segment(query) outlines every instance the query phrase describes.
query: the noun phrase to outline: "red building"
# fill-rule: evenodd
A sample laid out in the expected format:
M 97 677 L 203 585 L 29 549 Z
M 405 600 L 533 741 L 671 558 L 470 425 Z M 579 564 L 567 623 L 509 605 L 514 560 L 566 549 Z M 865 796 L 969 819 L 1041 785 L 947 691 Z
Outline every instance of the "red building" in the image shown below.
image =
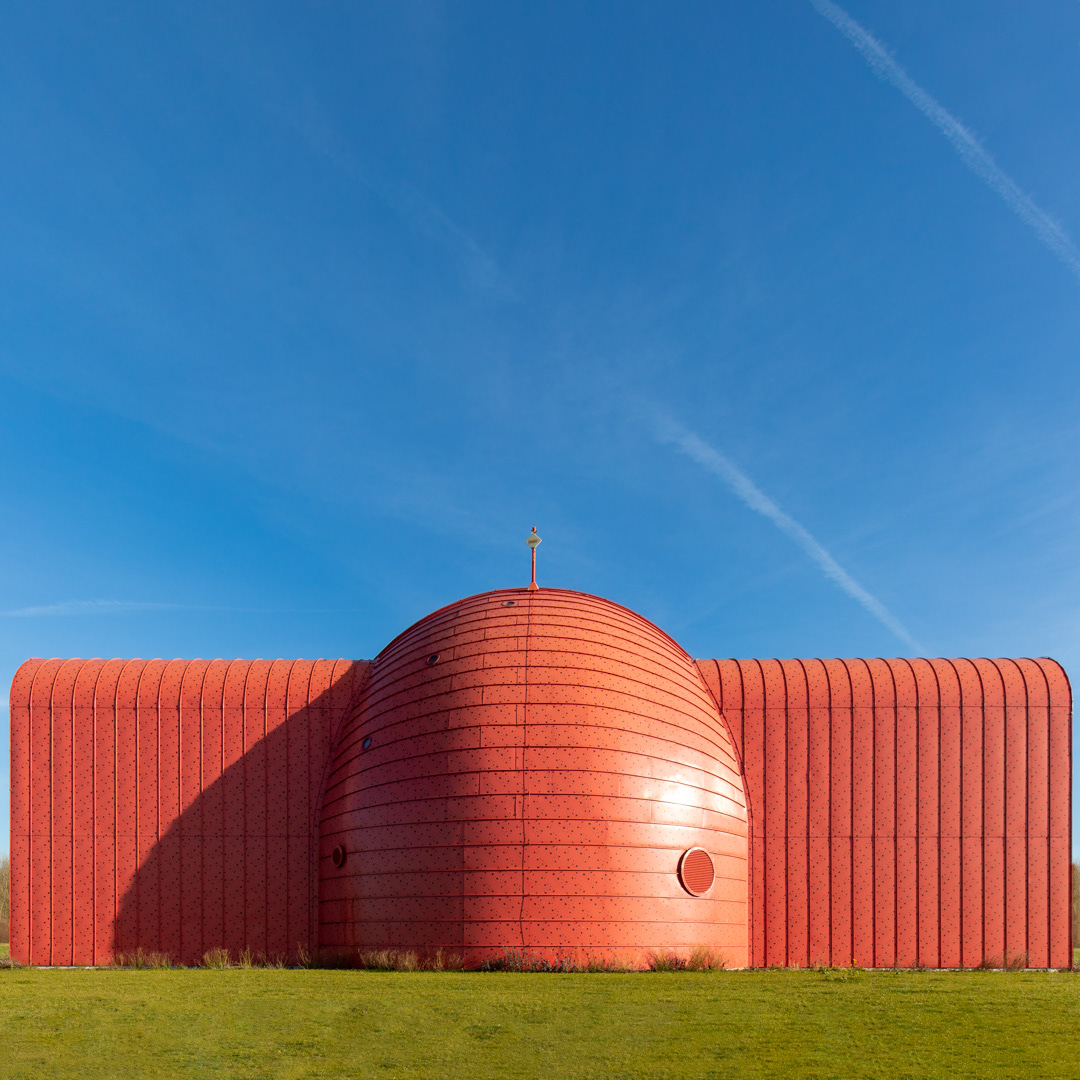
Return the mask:
M 732 965 L 976 966 L 980 963 L 1070 967 L 1071 693 L 1064 671 L 1052 660 L 694 660 L 647 620 L 609 601 L 570 591 L 517 589 L 483 593 L 437 611 L 404 632 L 371 661 L 29 660 L 18 670 L 11 691 L 11 956 L 35 964 L 100 964 L 140 946 L 191 964 L 212 947 L 284 956 L 321 947 L 445 948 L 473 964 L 511 948 L 541 955 L 641 956 L 647 951 L 710 947 Z

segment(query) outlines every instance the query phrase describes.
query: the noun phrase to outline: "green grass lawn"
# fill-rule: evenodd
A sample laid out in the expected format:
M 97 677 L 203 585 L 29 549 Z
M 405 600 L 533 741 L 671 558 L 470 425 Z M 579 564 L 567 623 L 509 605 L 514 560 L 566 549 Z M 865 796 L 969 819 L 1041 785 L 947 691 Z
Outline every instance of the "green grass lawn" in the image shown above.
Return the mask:
M 825 972 L 570 974 L 389 973 L 305 970 L 14 970 L 0 970 L 1 1077 L 294 1077 L 568 1078 L 903 1077 L 1079 1077 L 1080 1073 L 1080 977 L 1069 973 L 862 972 L 851 977 Z

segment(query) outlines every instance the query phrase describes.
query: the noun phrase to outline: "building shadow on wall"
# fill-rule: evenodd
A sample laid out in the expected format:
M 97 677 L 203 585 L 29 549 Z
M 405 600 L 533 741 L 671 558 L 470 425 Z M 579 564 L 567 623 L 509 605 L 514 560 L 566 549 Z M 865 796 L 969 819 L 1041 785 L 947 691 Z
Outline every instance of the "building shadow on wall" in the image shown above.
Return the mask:
M 140 777 L 158 777 L 138 793 L 141 839 L 137 852 L 134 837 L 119 838 L 115 949 L 121 962 L 201 963 L 207 953 L 217 950 L 218 960 L 244 961 L 295 962 L 314 952 L 318 940 L 319 810 L 334 739 L 359 690 L 365 663 L 319 661 L 335 667 L 327 688 L 290 713 L 284 699 L 273 702 L 274 687 L 253 694 L 250 670 L 236 703 L 230 704 L 227 688 L 216 708 L 202 703 L 190 720 L 175 713 L 171 723 L 159 712 L 156 762 L 140 760 Z M 137 867 L 124 877 L 123 839 L 127 840 L 127 865 Z

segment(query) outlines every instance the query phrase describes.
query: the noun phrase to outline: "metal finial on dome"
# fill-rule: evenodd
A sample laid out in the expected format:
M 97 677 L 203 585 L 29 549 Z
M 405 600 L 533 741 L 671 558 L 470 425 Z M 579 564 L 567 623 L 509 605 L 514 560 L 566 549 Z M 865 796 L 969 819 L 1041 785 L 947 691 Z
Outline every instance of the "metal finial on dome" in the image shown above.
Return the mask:
M 542 541 L 538 534 L 534 525 L 531 532 L 526 541 L 531 550 L 532 560 L 532 567 L 531 580 L 527 591 L 538 591 L 538 586 L 536 582 L 536 548 Z

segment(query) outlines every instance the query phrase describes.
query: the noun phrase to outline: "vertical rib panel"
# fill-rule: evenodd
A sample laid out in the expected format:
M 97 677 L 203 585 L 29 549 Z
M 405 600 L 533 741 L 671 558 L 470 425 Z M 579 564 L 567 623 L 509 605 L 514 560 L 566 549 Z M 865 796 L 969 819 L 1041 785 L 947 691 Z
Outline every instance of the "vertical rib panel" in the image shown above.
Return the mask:
M 117 883 L 118 906 L 117 925 L 117 952 L 131 952 L 138 946 L 138 837 L 140 825 L 139 808 L 138 729 L 137 703 L 140 677 L 146 662 L 140 659 L 127 661 L 119 678 L 117 690 Z M 124 904 L 123 899 L 135 891 L 135 903 Z
M 308 773 L 308 805 L 312 814 L 307 824 L 309 874 L 307 896 L 309 924 L 309 941 L 319 942 L 318 916 L 320 855 L 318 841 L 318 818 L 322 805 L 322 795 L 326 771 L 330 758 L 331 745 L 329 705 L 327 695 L 332 683 L 333 664 L 321 659 L 314 662 L 309 683 L 308 727 L 310 767 Z
M 1027 949 L 1029 966 L 1049 967 L 1049 784 L 1050 768 L 1049 745 L 1049 697 L 1047 681 L 1042 669 L 1030 659 L 1015 661 L 1025 681 L 1027 696 L 1027 901 Z
M 268 889 L 267 870 L 268 825 L 267 818 L 267 785 L 268 763 L 266 740 L 267 731 L 266 690 L 271 664 L 264 660 L 254 660 L 249 666 L 244 693 L 245 755 L 244 761 L 245 781 L 245 944 L 256 956 L 267 954 L 266 902 Z
M 853 777 L 852 824 L 853 952 L 856 965 L 874 966 L 874 790 L 875 772 L 874 749 L 874 707 L 872 679 L 866 662 L 862 660 L 848 661 L 852 685 Z
M 998 664 L 1001 670 L 1005 689 L 1005 875 L 1005 961 L 1015 963 L 1027 953 L 1027 786 L 1028 764 L 1027 729 L 1027 693 L 1022 673 L 1014 661 L 1000 660 Z
M 108 963 L 115 957 L 118 898 L 116 877 L 118 841 L 117 830 L 117 725 L 116 702 L 119 680 L 124 668 L 124 660 L 111 659 L 104 664 L 95 682 L 93 703 L 95 736 L 94 789 L 94 901 L 93 964 Z
M 31 812 L 30 867 L 30 932 L 29 949 L 30 963 L 51 964 L 52 946 L 51 929 L 53 912 L 51 895 L 53 852 L 53 798 L 52 785 L 53 769 L 51 701 L 54 681 L 64 661 L 48 660 L 38 669 L 32 686 L 30 706 Z
M 890 660 L 896 693 L 896 925 L 896 965 L 911 968 L 918 963 L 918 695 L 914 675 L 909 660 Z
M 202 763 L 204 788 L 201 803 L 202 854 L 201 935 L 200 950 L 205 951 L 215 947 L 225 947 L 225 900 L 226 896 L 225 853 L 226 816 L 225 799 L 225 686 L 231 666 L 229 661 L 214 659 L 205 672 L 202 690 Z
M 1049 698 L 1048 723 L 1049 789 L 1048 793 L 1049 811 L 1049 943 L 1050 965 L 1054 967 L 1072 967 L 1071 936 L 1071 715 L 1072 711 L 1071 692 L 1066 674 L 1056 662 L 1044 658 L 1037 661 L 1047 681 Z
M 808 876 L 807 885 L 808 907 L 809 964 L 831 964 L 831 821 L 831 726 L 829 680 L 825 665 L 818 659 L 803 662 L 807 683 L 808 725 Z
M 1005 689 L 1000 666 L 988 659 L 976 659 L 973 663 L 980 676 L 983 699 L 983 722 L 982 743 L 983 765 L 982 794 L 983 909 L 982 914 L 983 953 L 988 963 L 998 966 L 1004 963 L 1006 950 L 1005 937 L 1005 784 Z
M 247 832 L 246 795 L 244 690 L 250 661 L 235 660 L 230 663 L 225 682 L 223 710 L 223 811 L 224 817 L 223 840 L 223 943 L 232 955 L 238 955 L 246 949 L 246 862 L 245 837 Z
M 288 904 L 287 941 L 290 950 L 311 940 L 313 914 L 311 905 L 313 857 L 311 849 L 314 810 L 310 802 L 310 698 L 309 685 L 314 662 L 296 659 L 291 666 L 288 679 L 288 716 L 286 733 L 288 762 Z
M 918 786 L 919 870 L 919 961 L 924 966 L 939 967 L 941 958 L 940 888 L 940 693 L 936 671 L 927 660 L 912 660 L 918 696 L 918 738 L 919 782 Z
M 765 827 L 764 831 L 765 921 L 765 964 L 784 966 L 788 965 L 787 912 L 787 691 L 782 667 L 777 660 L 766 660 L 761 665 L 764 687 L 765 780 L 764 785 Z
M 10 864 L 10 954 L 18 962 L 29 963 L 30 896 L 31 792 L 32 784 L 30 723 L 32 690 L 37 672 L 44 662 L 39 658 L 25 661 L 17 671 L 13 680 L 9 698 L 10 770 L 10 831 L 11 841 Z
M 960 848 L 961 870 L 961 966 L 971 967 L 982 963 L 986 956 L 983 935 L 983 817 L 984 705 L 980 676 L 974 665 L 969 660 L 957 660 L 952 662 L 959 682 L 961 703 L 961 843 Z
M 824 664 L 828 676 L 830 707 L 830 772 L 831 790 L 829 798 L 830 832 L 831 962 L 843 966 L 851 965 L 854 955 L 853 922 L 852 816 L 853 772 L 852 683 L 848 664 L 840 660 L 826 660 Z
M 767 805 L 765 797 L 766 762 L 765 737 L 765 685 L 762 665 L 756 661 L 744 661 L 739 664 L 743 697 L 743 760 L 748 803 L 753 804 L 749 867 L 750 906 L 752 913 L 749 918 L 751 964 L 763 967 L 767 962 L 767 893 L 765 837 L 769 826 Z
M 158 774 L 157 843 L 159 882 L 157 948 L 175 958 L 181 957 L 182 929 L 182 852 L 180 820 L 181 805 L 180 744 L 180 697 L 186 661 L 170 660 L 161 670 L 158 692 Z
M 873 687 L 874 709 L 873 879 L 874 941 L 875 966 L 894 966 L 896 962 L 896 767 L 896 691 L 891 667 L 884 660 L 876 659 L 868 662 Z
M 75 683 L 73 698 L 73 802 L 72 826 L 73 840 L 72 913 L 72 962 L 80 965 L 93 964 L 95 951 L 96 849 L 95 806 L 96 739 L 95 692 L 96 684 L 104 664 L 103 660 L 91 660 L 81 664 Z
M 180 759 L 179 766 L 179 796 L 181 817 L 178 826 L 181 861 L 181 875 L 179 923 L 180 941 L 178 955 L 183 963 L 192 964 L 200 962 L 204 951 L 202 922 L 204 881 L 203 868 L 204 808 L 202 804 L 204 787 L 202 752 L 204 738 L 202 704 L 205 676 L 210 665 L 204 660 L 194 660 L 184 665 L 179 708 Z
M 137 874 L 137 946 L 157 952 L 161 949 L 161 857 L 159 841 L 161 836 L 161 813 L 160 800 L 161 754 L 160 684 L 166 661 L 155 659 L 147 661 L 142 673 L 137 694 L 138 799 Z
M 73 953 L 73 895 L 74 871 L 73 814 L 74 747 L 73 698 L 75 682 L 84 661 L 67 659 L 60 667 L 53 683 L 50 705 L 52 797 L 50 807 L 52 838 L 52 859 L 49 878 L 51 914 L 49 963 L 71 965 Z
M 781 662 L 787 693 L 786 737 L 787 797 L 786 815 L 787 819 L 786 845 L 787 853 L 786 901 L 787 907 L 786 933 L 788 945 L 786 962 L 790 966 L 807 966 L 809 962 L 809 851 L 808 788 L 809 766 L 809 722 L 807 677 L 802 663 L 796 660 Z
M 939 825 L 941 966 L 956 967 L 961 963 L 960 939 L 962 900 L 960 845 L 961 823 L 961 727 L 960 688 L 955 669 L 948 660 L 933 660 L 932 664 L 937 675 L 941 702 L 940 708 Z
M 266 913 L 266 952 L 271 957 L 288 957 L 290 948 L 288 929 L 289 864 L 288 857 L 288 768 L 286 739 L 288 684 L 292 661 L 275 660 L 271 668 L 266 688 L 267 764 L 266 794 L 267 798 Z

